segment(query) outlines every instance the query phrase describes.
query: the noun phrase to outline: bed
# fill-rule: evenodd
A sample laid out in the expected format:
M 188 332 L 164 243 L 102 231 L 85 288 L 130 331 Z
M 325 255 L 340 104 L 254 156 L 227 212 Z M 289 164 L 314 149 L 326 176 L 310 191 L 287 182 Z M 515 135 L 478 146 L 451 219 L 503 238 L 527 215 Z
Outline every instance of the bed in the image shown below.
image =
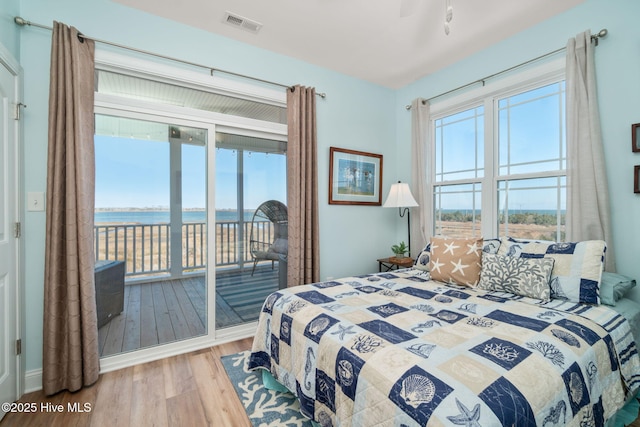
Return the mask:
M 640 363 L 630 323 L 623 315 L 606 305 L 577 303 L 559 299 L 542 300 L 503 291 L 489 290 L 432 280 L 434 273 L 415 268 L 395 272 L 365 275 L 289 288 L 270 294 L 262 309 L 249 363 L 249 368 L 265 370 L 299 398 L 302 414 L 322 425 L 367 426 L 410 426 L 425 425 L 505 426 L 604 425 L 640 386 Z

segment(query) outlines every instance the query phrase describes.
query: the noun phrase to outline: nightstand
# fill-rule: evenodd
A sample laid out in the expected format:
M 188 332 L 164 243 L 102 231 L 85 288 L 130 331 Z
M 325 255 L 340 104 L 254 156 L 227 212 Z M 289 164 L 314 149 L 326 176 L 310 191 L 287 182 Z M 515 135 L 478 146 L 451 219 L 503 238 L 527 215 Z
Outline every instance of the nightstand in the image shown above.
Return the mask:
M 377 259 L 379 265 L 379 272 L 387 272 L 395 269 L 412 267 L 414 263 L 413 259 L 409 257 L 401 258 L 391 257 L 386 258 Z

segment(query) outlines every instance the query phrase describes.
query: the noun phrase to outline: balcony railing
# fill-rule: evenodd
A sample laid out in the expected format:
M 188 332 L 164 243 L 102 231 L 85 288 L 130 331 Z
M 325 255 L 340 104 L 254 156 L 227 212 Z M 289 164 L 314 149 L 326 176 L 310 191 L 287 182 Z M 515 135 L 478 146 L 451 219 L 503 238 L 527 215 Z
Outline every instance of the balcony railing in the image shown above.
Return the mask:
M 207 262 L 207 227 L 205 222 L 182 223 L 181 232 L 175 240 L 183 241 L 180 248 L 181 265 L 172 270 L 172 244 L 171 227 L 169 223 L 153 224 L 112 224 L 95 226 L 95 246 L 96 260 L 116 260 L 125 261 L 125 275 L 130 278 L 160 274 L 181 275 L 185 273 L 205 270 Z M 215 222 L 216 235 L 215 252 L 215 261 L 216 267 L 230 266 L 243 267 L 245 263 L 252 262 L 250 248 L 251 222 L 242 222 L 243 232 L 239 232 L 240 223 L 236 221 Z M 254 232 L 260 233 L 260 240 L 270 239 L 274 232 L 273 223 L 263 222 Z

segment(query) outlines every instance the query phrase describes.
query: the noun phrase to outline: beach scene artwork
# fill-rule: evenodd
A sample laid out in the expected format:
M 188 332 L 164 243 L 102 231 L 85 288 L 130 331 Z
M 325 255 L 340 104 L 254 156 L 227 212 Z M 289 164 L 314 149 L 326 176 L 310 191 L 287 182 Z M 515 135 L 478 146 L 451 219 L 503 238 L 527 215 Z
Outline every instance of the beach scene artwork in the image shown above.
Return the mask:
M 347 159 L 339 159 L 338 164 L 338 194 L 345 195 L 375 196 L 376 168 L 376 164 L 371 162 L 366 162 Z

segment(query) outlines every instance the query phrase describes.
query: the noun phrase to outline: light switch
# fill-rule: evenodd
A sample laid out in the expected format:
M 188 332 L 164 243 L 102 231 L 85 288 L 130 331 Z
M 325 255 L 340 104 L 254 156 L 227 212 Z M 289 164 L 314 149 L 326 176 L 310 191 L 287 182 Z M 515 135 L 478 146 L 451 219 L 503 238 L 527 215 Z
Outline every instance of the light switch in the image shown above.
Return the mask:
M 27 192 L 27 211 L 45 211 L 45 203 L 44 192 Z

